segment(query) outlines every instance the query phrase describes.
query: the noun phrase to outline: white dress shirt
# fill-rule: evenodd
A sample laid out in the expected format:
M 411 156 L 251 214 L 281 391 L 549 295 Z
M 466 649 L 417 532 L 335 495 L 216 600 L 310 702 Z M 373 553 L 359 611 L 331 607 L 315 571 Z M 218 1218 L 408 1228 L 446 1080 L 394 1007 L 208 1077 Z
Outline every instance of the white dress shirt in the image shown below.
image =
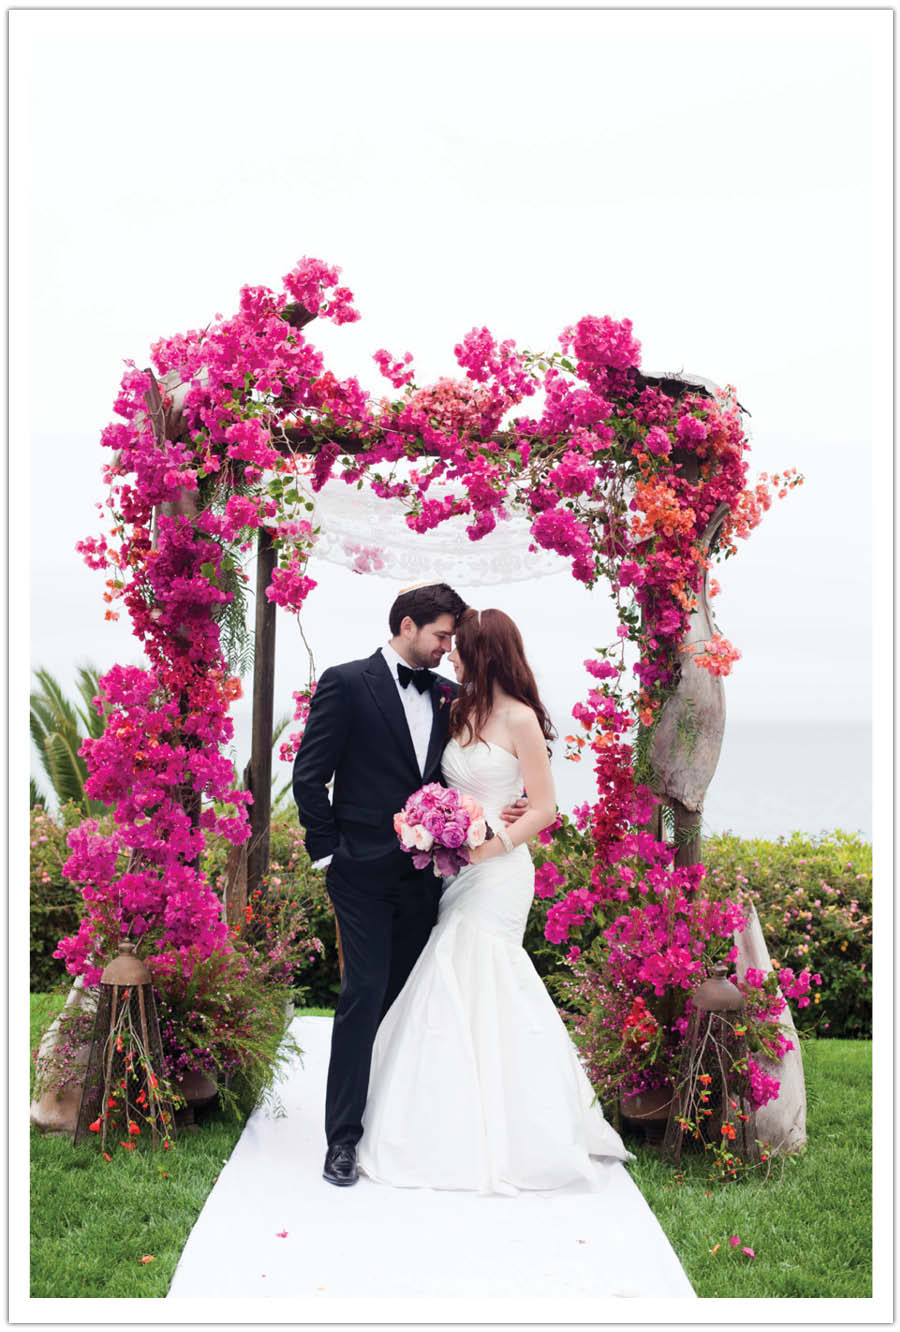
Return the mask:
M 409 667 L 408 663 L 388 643 L 380 649 L 391 672 L 402 703 L 420 770 L 420 774 L 424 773 L 434 714 L 432 700 L 430 692 L 419 692 L 411 681 L 406 687 L 401 686 L 397 669 L 400 664 Z
M 424 773 L 434 714 L 431 692 L 419 692 L 411 681 L 405 688 L 399 684 L 398 664 L 409 665 L 388 643 L 380 649 L 390 671 L 399 694 L 417 759 L 420 775 Z M 331 862 L 330 855 L 312 863 L 312 868 L 324 868 Z

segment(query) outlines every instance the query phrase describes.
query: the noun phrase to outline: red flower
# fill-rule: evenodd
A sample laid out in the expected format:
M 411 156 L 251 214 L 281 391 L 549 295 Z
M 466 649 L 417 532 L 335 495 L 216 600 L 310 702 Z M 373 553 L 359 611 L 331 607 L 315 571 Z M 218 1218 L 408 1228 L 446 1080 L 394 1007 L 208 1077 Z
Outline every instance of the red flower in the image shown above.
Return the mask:
M 141 1131 L 138 1124 L 133 1121 L 129 1121 L 128 1128 L 129 1133 L 134 1136 L 139 1136 Z
M 99 1118 L 89 1125 L 89 1130 L 92 1132 L 99 1132 L 101 1129 L 101 1119 Z

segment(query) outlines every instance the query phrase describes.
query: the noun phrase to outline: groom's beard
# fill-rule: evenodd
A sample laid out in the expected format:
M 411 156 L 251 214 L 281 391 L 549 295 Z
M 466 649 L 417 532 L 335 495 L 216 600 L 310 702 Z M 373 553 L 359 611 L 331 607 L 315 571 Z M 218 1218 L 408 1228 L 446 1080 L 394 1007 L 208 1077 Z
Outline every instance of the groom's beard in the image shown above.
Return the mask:
M 443 650 L 438 651 L 436 650 L 425 654 L 412 648 L 408 651 L 411 664 L 418 669 L 435 669 L 439 664 L 444 654 Z

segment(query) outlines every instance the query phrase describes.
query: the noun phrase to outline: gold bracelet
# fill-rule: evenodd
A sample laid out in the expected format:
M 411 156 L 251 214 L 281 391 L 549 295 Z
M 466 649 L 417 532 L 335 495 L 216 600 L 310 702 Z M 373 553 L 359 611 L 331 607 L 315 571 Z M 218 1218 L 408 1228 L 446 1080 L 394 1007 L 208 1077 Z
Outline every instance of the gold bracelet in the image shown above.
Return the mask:
M 497 829 L 497 835 L 505 847 L 506 854 L 512 852 L 514 848 L 514 845 L 511 840 L 510 836 L 505 827 L 501 827 Z

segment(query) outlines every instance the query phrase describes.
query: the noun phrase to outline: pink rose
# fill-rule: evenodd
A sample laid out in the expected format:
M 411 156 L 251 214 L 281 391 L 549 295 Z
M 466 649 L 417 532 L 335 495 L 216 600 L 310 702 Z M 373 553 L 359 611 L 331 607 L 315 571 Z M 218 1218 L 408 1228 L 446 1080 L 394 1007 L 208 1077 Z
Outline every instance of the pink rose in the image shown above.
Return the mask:
M 465 830 L 457 823 L 449 823 L 444 826 L 441 840 L 446 847 L 453 849 L 460 847 L 465 840 Z
M 422 818 L 422 823 L 424 826 L 433 837 L 440 837 L 443 832 L 445 824 L 445 818 L 441 811 L 437 809 L 429 809 L 424 814 Z

